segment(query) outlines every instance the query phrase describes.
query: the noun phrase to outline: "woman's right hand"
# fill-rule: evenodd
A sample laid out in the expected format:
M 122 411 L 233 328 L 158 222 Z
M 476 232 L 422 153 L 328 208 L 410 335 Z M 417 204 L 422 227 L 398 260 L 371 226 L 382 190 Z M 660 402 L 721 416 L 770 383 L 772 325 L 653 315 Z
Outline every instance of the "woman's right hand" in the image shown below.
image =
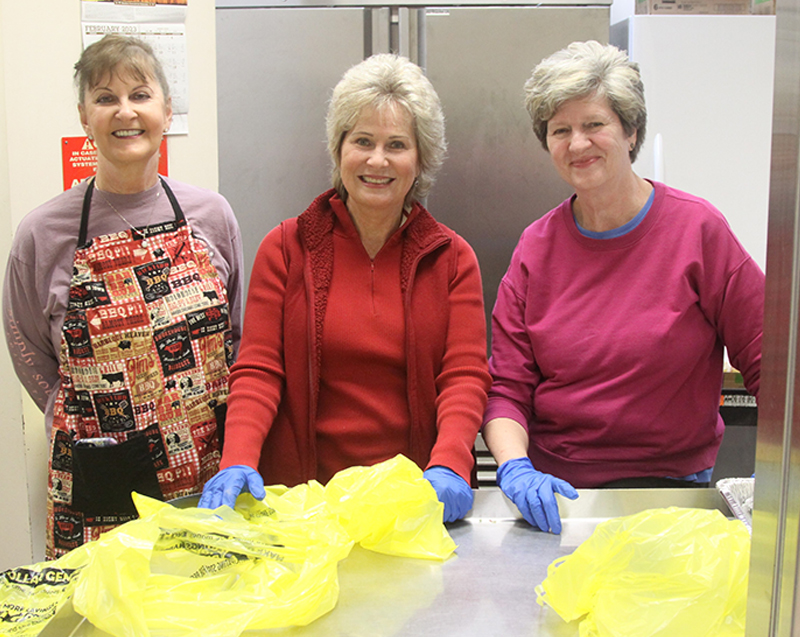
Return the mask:
M 499 466 L 497 473 L 498 485 L 506 496 L 514 502 L 526 521 L 542 530 L 560 534 L 562 528 L 555 493 L 574 500 L 578 497 L 578 493 L 571 484 L 553 476 L 535 470 L 528 456 L 508 460 Z
M 205 484 L 202 495 L 198 504 L 198 508 L 215 509 L 223 505 L 235 508 L 236 499 L 241 492 L 246 489 L 258 500 L 263 500 L 266 496 L 263 479 L 255 469 L 244 465 L 233 465 L 222 470 Z

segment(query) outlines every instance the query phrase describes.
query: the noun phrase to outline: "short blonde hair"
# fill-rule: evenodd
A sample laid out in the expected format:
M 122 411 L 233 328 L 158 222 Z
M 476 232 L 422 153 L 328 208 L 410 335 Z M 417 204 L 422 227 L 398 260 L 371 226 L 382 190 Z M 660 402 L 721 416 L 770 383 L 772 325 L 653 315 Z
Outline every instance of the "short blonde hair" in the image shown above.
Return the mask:
M 329 104 L 326 121 L 328 149 L 333 162 L 332 184 L 344 201 L 348 197 L 341 178 L 341 149 L 345 136 L 355 125 L 362 112 L 367 108 L 402 107 L 411 116 L 418 156 L 419 176 L 406 197 L 406 204 L 425 197 L 431 189 L 446 154 L 444 116 L 438 95 L 420 67 L 403 57 L 391 54 L 376 54 L 350 68 L 335 87 Z
M 170 97 L 170 90 L 165 73 L 151 46 L 138 38 L 113 34 L 109 34 L 86 48 L 75 66 L 74 80 L 79 93 L 79 103 L 83 104 L 86 90 L 93 88 L 108 75 L 120 71 L 127 72 L 140 81 L 155 79 L 161 87 L 166 103 Z
M 566 101 L 598 95 L 606 98 L 611 108 L 619 118 L 626 135 L 638 134 L 634 146 L 630 153 L 631 162 L 635 161 L 645 137 L 647 115 L 644 96 L 644 89 L 638 65 L 630 60 L 626 54 L 612 45 L 603 45 L 595 41 L 575 42 L 541 61 L 535 68 L 532 75 L 525 85 L 525 105 L 531 117 L 534 132 L 547 151 L 547 123 Z

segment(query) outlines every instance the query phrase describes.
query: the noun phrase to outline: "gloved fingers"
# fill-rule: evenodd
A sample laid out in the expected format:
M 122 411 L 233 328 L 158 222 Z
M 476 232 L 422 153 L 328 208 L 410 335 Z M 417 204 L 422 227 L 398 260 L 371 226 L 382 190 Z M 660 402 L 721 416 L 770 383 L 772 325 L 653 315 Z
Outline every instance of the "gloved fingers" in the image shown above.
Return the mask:
M 223 493 L 223 481 L 218 479 L 220 474 L 217 474 L 210 480 L 205 485 L 200 499 L 198 503 L 198 508 L 215 509 L 222 505 Z
M 545 481 L 539 487 L 537 491 L 538 497 L 542 507 L 546 526 L 540 528 L 546 531 L 550 531 L 556 534 L 560 534 L 562 529 L 558 506 L 551 481 Z
M 425 477 L 435 490 L 438 500 L 444 504 L 443 522 L 452 522 L 463 517 L 472 505 L 472 492 L 468 484 L 458 475 L 446 469 L 449 473 L 440 472 L 429 470 L 424 473 Z
M 221 502 L 221 498 L 219 495 L 219 491 L 210 487 L 210 483 L 207 483 L 203 491 L 197 506 L 198 508 L 213 509 L 217 508 Z
M 465 482 L 466 490 L 460 488 L 448 489 L 448 492 L 439 498 L 444 504 L 444 522 L 453 522 L 463 518 L 473 506 L 474 497 L 471 489 Z
M 520 512 L 523 518 L 531 525 L 538 528 L 538 525 L 536 520 L 529 500 L 527 491 L 520 492 L 513 497 L 509 496 L 515 504 Z
M 247 489 L 256 500 L 263 500 L 266 496 L 263 479 L 259 473 L 255 471 L 247 473 Z
M 232 466 L 222 470 L 206 483 L 198 507 L 215 509 L 223 505 L 235 508 L 236 499 L 244 487 L 248 474 L 239 466 Z M 248 467 L 247 470 L 255 472 Z
M 444 500 L 439 499 L 444 503 L 443 518 L 443 522 L 452 522 L 459 519 L 456 503 L 452 502 L 448 499 Z
M 503 475 L 504 479 L 498 479 L 498 485 L 505 496 L 514 503 L 524 519 L 533 526 L 536 526 L 536 523 L 531 512 L 527 497 L 527 489 L 524 488 L 520 489 L 515 481 L 510 480 L 502 474 L 498 473 L 499 478 Z
M 551 521 L 546 506 L 543 502 L 537 489 L 530 489 L 527 495 L 528 504 L 533 522 L 532 524 L 541 530 L 546 532 L 551 529 Z
M 232 509 L 235 509 L 235 505 L 239 494 L 242 492 L 245 482 L 244 478 L 238 474 L 234 479 L 226 482 L 222 494 L 222 500 L 221 504 L 228 506 Z
M 553 490 L 563 496 L 571 500 L 577 499 L 579 495 L 576 489 L 568 482 L 562 479 L 554 478 L 553 481 Z

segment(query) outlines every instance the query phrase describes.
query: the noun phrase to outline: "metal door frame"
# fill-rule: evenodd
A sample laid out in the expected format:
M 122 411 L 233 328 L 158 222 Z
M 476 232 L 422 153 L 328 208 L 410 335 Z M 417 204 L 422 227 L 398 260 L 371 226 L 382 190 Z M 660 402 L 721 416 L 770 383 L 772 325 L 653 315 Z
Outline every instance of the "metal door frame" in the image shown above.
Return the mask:
M 756 485 L 746 631 L 748 637 L 800 635 L 800 612 L 798 577 L 798 543 L 800 527 L 800 401 L 796 400 L 800 386 L 800 334 L 798 327 L 800 304 L 800 0 L 777 0 L 776 59 L 767 260 L 767 280 L 756 464 Z

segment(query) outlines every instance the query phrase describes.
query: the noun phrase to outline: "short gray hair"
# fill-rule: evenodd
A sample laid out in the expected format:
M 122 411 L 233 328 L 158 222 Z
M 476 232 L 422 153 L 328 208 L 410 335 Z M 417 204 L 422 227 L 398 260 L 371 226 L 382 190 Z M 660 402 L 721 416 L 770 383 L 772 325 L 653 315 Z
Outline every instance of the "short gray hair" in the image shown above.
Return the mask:
M 403 57 L 392 54 L 376 54 L 350 68 L 335 87 L 329 104 L 326 121 L 328 148 L 333 162 L 332 184 L 345 202 L 348 195 L 343 185 L 340 172 L 342 143 L 346 135 L 355 125 L 362 112 L 368 108 L 381 108 L 387 106 L 401 106 L 411 115 L 418 156 L 419 176 L 406 197 L 406 205 L 425 197 L 428 193 L 443 162 L 446 151 L 444 116 L 438 95 L 420 67 Z
M 95 88 L 106 76 L 119 71 L 127 72 L 140 81 L 156 80 L 161 88 L 166 103 L 170 97 L 170 88 L 163 68 L 150 45 L 138 38 L 110 33 L 86 48 L 75 66 L 74 80 L 79 94 L 79 103 L 83 104 L 86 90 Z
M 626 135 L 637 134 L 636 142 L 630 153 L 631 162 L 635 161 L 645 137 L 647 115 L 643 87 L 638 64 L 630 61 L 626 53 L 611 45 L 603 45 L 595 41 L 575 42 L 541 61 L 535 68 L 532 75 L 525 85 L 525 105 L 531 117 L 534 132 L 547 151 L 547 123 L 566 101 L 598 95 L 606 98 L 611 108 L 619 118 Z

